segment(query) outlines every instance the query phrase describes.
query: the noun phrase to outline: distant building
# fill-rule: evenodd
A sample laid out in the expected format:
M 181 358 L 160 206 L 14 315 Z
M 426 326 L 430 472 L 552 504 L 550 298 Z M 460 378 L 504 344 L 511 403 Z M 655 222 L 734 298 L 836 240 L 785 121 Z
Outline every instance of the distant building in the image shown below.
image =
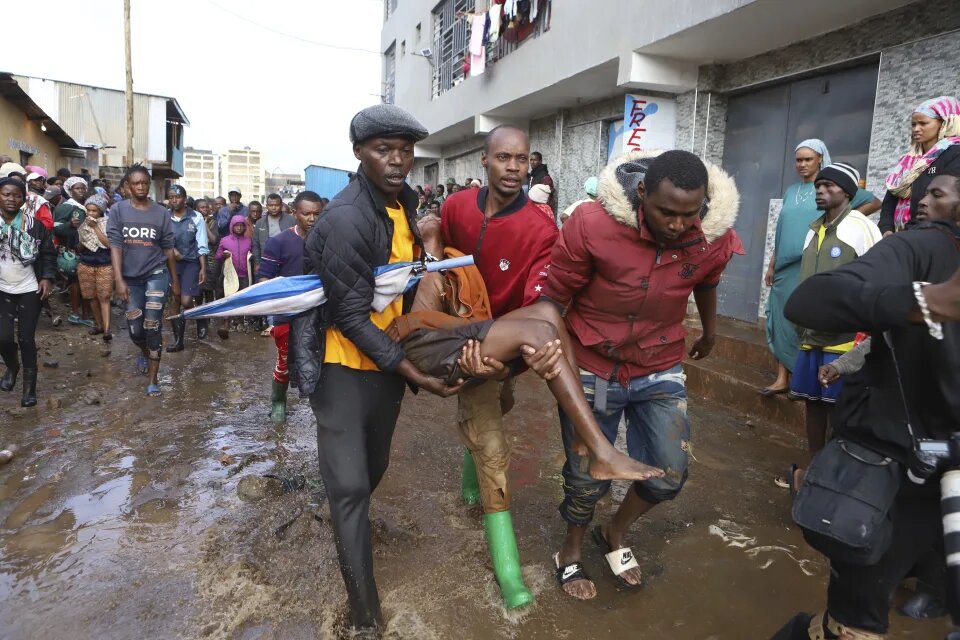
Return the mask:
M 163 192 L 167 183 L 183 176 L 183 129 L 189 122 L 183 110 L 175 98 L 134 92 L 134 158 L 127 158 L 126 107 L 125 95 L 123 91 L 53 80 L 15 75 L 13 79 L 33 101 L 81 147 L 92 149 L 85 166 L 94 174 L 109 178 L 116 184 L 124 168 L 135 161 L 146 165 L 153 173 L 155 193 Z
M 220 164 L 221 186 L 220 195 L 226 196 L 230 189 L 236 187 L 241 191 L 243 203 L 253 200 L 263 201 L 266 195 L 261 153 L 248 147 L 238 150 L 228 150 L 220 155 Z
M 220 157 L 216 154 L 209 150 L 203 150 L 187 147 L 184 151 L 184 173 L 179 182 L 186 190 L 188 194 L 195 198 L 206 197 L 215 197 L 221 195 L 220 164 Z
M 795 144 L 813 136 L 825 140 L 834 159 L 856 165 L 877 197 L 884 197 L 883 177 L 908 146 L 910 111 L 924 99 L 960 93 L 956 64 L 960 51 L 960 3 L 955 0 L 810 0 L 798 3 L 781 0 L 610 0 L 601 2 L 537 0 L 501 5 L 520 15 L 501 24 L 501 36 L 477 55 L 469 55 L 472 18 L 463 12 L 481 12 L 491 5 L 488 0 L 386 0 L 381 38 L 383 97 L 412 112 L 431 134 L 419 144 L 409 183 L 426 185 L 482 175 L 483 136 L 499 124 L 511 124 L 529 132 L 532 150 L 540 152 L 558 186 L 559 209 L 583 197 L 581 185 L 627 149 L 683 148 L 723 166 L 737 181 L 742 201 L 736 227 L 747 253 L 729 263 L 718 291 L 720 315 L 755 323 L 763 310 L 763 276 L 784 188 L 797 181 L 793 159 Z
M 265 185 L 265 193 L 268 195 L 272 193 L 277 193 L 286 201 L 292 199 L 305 189 L 305 182 L 303 176 L 297 173 L 290 173 L 274 172 L 266 174 Z
M 72 137 L 67 134 L 55 120 L 32 100 L 10 74 L 0 73 L 0 155 L 8 155 L 22 166 L 33 165 L 42 167 L 52 174 L 60 167 L 68 167 L 79 174 L 81 168 L 96 169 L 87 164 L 86 150 L 82 149 Z

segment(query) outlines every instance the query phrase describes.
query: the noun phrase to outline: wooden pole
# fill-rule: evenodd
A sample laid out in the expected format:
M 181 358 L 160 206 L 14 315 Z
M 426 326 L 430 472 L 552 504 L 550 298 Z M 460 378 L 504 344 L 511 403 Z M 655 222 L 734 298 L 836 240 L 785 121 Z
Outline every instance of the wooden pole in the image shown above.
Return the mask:
M 126 78 L 125 82 L 127 146 L 126 153 L 126 165 L 134 164 L 134 118 L 133 85 L 131 50 L 131 33 L 130 18 L 131 10 L 130 0 L 124 0 L 124 22 L 125 56 Z

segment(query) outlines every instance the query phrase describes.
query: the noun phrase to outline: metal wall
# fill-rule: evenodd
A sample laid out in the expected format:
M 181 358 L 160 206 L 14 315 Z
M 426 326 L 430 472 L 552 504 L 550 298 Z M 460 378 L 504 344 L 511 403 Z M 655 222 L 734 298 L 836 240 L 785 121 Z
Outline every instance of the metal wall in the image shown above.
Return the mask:
M 322 197 L 331 199 L 341 191 L 349 183 L 349 172 L 343 170 L 313 165 L 305 168 L 305 185 L 307 190 L 314 191 Z

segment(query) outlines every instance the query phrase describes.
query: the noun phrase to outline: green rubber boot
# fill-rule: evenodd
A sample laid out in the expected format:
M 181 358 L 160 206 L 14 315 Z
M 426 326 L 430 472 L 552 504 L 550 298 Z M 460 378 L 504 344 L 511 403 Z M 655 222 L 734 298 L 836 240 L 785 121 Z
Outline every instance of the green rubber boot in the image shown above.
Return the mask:
M 481 499 L 475 463 L 472 455 L 470 451 L 465 448 L 462 475 L 462 496 L 465 503 L 469 505 L 476 505 L 481 503 Z
M 272 407 L 270 415 L 271 421 L 276 424 L 283 424 L 286 420 L 286 402 L 288 383 L 280 383 L 274 380 L 272 384 L 272 393 L 271 397 Z
M 508 609 L 516 609 L 532 604 L 534 597 L 523 582 L 521 567 L 510 511 L 484 514 L 483 520 L 492 561 L 496 578 L 501 590 L 501 594 Z

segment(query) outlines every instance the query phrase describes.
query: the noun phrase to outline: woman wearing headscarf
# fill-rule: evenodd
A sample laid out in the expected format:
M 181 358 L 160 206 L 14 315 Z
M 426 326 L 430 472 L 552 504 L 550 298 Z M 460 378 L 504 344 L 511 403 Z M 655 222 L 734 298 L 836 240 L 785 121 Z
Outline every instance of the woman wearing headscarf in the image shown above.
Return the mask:
M 103 335 L 103 342 L 110 342 L 112 338 L 111 327 L 111 303 L 114 287 L 114 276 L 107 232 L 107 212 L 111 203 L 105 194 L 96 193 L 86 199 L 84 203 L 86 214 L 83 224 L 79 227 L 77 235 L 77 245 L 79 262 L 77 272 L 82 298 L 90 304 L 94 317 L 95 327 L 89 330 L 90 335 Z
M 919 201 L 925 194 L 927 187 L 934 177 L 950 168 L 955 169 L 960 168 L 960 100 L 952 96 L 942 96 L 924 102 L 917 107 L 911 117 L 911 137 L 910 150 L 902 156 L 885 181 L 887 193 L 883 201 L 878 227 L 885 236 L 901 230 L 913 219 Z
M 798 144 L 795 150 L 795 165 L 800 181 L 789 186 L 783 194 L 782 207 L 777 224 L 774 249 L 765 277 L 766 286 L 771 287 L 766 310 L 766 334 L 768 346 L 778 363 L 777 377 L 773 384 L 760 390 L 761 395 L 766 397 L 788 392 L 790 388 L 790 377 L 799 349 L 798 335 L 794 326 L 783 315 L 784 305 L 798 284 L 803 245 L 811 223 L 823 213 L 817 210 L 814 182 L 821 168 L 831 164 L 831 156 L 825 143 L 819 139 L 807 139 Z M 880 202 L 871 192 L 859 189 L 850 206 L 867 216 L 879 209 Z
M 36 406 L 37 350 L 34 336 L 41 309 L 41 301 L 50 295 L 56 272 L 56 253 L 51 232 L 24 209 L 26 186 L 21 180 L 5 178 L 0 180 L 0 355 L 6 367 L 6 372 L 0 380 L 0 391 L 12 391 L 23 366 L 23 389 L 21 407 Z M 15 321 L 17 326 L 16 340 L 14 329 Z

